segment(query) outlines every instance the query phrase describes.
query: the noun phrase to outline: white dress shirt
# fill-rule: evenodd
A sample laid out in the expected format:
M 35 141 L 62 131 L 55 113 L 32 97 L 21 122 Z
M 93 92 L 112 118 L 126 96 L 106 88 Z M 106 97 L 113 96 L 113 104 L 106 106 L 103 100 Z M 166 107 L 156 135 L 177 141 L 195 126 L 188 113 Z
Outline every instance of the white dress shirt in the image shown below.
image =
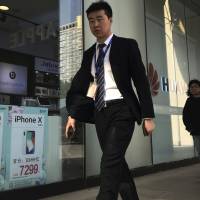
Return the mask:
M 107 101 L 115 99 L 119 99 L 123 98 L 119 90 L 118 89 L 113 76 L 109 59 L 110 52 L 110 48 L 112 44 L 112 42 L 105 56 L 104 61 L 104 70 L 105 86 L 104 84 L 105 89 L 105 93 L 104 100 Z M 95 57 L 94 55 L 92 62 L 91 72 L 94 77 L 95 77 L 95 71 L 96 73 L 95 64 Z M 104 52 L 106 48 L 113 36 L 113 34 L 111 34 L 104 43 L 107 45 L 104 48 Z M 98 47 L 97 49 L 99 43 L 97 43 L 96 46 L 96 59 L 98 58 L 98 54 L 99 52 Z

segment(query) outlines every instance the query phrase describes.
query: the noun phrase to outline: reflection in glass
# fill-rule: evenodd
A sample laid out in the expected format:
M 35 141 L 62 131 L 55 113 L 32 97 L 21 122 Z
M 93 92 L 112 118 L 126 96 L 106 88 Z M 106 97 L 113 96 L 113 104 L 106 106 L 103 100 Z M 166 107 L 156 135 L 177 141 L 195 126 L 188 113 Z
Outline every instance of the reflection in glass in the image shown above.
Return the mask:
M 60 106 L 62 121 L 62 149 L 63 171 L 63 180 L 70 179 L 79 178 L 83 177 L 84 171 L 84 156 L 83 133 L 84 127 L 82 123 L 76 123 L 76 131 L 73 137 L 69 139 L 66 139 L 64 133 L 65 129 L 65 125 L 67 117 L 67 111 L 65 107 L 65 101 L 66 93 L 70 86 L 72 80 L 74 76 L 80 67 L 82 58 L 83 51 L 82 12 L 82 0 L 60 0 L 60 62 L 60 91 L 61 89 L 60 98 Z
M 192 139 L 185 129 L 182 120 L 182 109 L 185 103 L 187 97 L 186 95 L 188 79 L 199 78 L 200 76 L 200 69 L 198 66 L 198 62 L 200 58 L 199 53 L 200 27 L 199 9 L 197 8 L 197 4 L 193 5 L 192 1 L 172 0 L 161 1 L 153 0 L 145 0 L 146 14 L 146 24 L 148 63 L 151 63 L 158 75 L 158 79 L 160 80 L 160 87 L 156 94 L 154 94 L 153 99 L 156 110 L 157 126 L 156 131 L 158 134 L 153 134 L 153 153 L 154 163 L 164 162 L 192 157 L 194 156 Z M 166 142 L 163 144 L 163 140 Z

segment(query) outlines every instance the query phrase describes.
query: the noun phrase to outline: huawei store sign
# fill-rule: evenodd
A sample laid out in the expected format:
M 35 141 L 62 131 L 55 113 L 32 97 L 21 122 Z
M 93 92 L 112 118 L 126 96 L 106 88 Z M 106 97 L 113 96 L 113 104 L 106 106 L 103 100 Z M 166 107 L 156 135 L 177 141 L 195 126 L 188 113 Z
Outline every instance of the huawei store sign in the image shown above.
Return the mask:
M 29 28 L 24 30 L 20 30 L 14 33 L 11 33 L 9 36 L 9 48 L 15 48 L 23 46 L 29 44 L 33 44 L 37 41 L 42 41 L 50 39 L 50 37 L 56 37 L 57 35 L 57 29 L 54 23 L 52 22 L 47 23 L 49 24 L 44 24 L 33 26 Z
M 182 81 L 180 81 L 167 78 L 169 77 L 163 76 L 159 77 L 157 70 L 155 68 L 152 63 L 149 63 L 148 65 L 147 72 L 147 76 L 149 80 L 150 85 L 151 95 L 154 97 L 158 95 L 160 91 L 164 93 L 169 93 L 186 94 L 187 88 L 187 84 Z
M 147 75 L 149 80 L 150 86 L 150 88 L 152 96 L 156 96 L 159 92 L 160 84 L 158 74 L 156 70 L 155 71 L 154 67 L 152 63 L 149 63 L 147 70 L 148 69 Z

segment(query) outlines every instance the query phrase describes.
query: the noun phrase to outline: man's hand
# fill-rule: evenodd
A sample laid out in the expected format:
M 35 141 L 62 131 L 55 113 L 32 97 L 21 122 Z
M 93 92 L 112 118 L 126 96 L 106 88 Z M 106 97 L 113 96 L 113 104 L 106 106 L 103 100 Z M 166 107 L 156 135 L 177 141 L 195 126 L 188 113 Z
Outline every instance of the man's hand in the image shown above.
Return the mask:
M 65 132 L 66 138 L 69 138 L 71 134 L 70 131 L 71 127 L 73 130 L 74 133 L 75 131 L 75 126 L 76 120 L 72 118 L 69 116 L 66 124 Z
M 144 119 L 144 127 L 148 135 L 151 135 L 153 131 L 155 128 L 155 124 L 153 120 L 154 119 L 149 118 L 148 119 Z

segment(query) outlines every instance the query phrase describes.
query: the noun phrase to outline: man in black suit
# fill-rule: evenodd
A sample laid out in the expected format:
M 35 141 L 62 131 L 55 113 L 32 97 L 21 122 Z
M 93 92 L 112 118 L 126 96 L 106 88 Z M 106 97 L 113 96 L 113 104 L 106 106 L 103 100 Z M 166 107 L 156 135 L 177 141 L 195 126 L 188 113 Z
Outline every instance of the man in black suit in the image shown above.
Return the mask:
M 98 41 L 84 53 L 81 67 L 73 79 L 71 87 L 67 95 L 66 101 L 69 114 L 66 126 L 66 137 L 68 132 L 69 128 L 75 129 L 75 119 L 73 102 L 70 101 L 75 94 L 86 96 L 89 86 L 92 81 L 97 87 L 94 99 L 94 118 L 98 139 L 103 153 L 101 161 L 101 175 L 100 189 L 97 200 L 117 200 L 118 191 L 124 200 L 139 200 L 135 185 L 130 173 L 128 166 L 125 160 L 125 153 L 131 139 L 134 129 L 136 120 L 139 125 L 143 121 L 145 130 L 150 136 L 155 126 L 153 121 L 154 115 L 153 106 L 148 82 L 138 46 L 136 40 L 114 36 L 111 31 L 112 17 L 112 10 L 109 4 L 104 1 L 99 1 L 91 4 L 86 12 L 89 22 L 90 30 Z M 132 80 L 137 91 L 138 98 L 137 98 L 132 86 Z

